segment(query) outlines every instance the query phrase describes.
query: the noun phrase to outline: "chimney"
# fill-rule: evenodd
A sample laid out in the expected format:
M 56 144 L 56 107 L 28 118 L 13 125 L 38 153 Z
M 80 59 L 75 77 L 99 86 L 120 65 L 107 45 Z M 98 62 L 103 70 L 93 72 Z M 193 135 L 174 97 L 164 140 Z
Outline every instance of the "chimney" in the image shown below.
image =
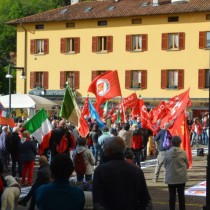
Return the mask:
M 152 0 L 152 6 L 159 6 L 159 4 L 158 0 Z

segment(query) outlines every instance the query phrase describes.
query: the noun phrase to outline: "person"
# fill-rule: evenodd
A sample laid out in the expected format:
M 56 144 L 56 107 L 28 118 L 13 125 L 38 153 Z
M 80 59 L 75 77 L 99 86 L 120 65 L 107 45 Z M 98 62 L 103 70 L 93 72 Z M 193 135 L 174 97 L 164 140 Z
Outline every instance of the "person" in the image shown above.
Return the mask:
M 12 166 L 12 176 L 15 177 L 16 177 L 16 165 L 18 165 L 18 175 L 20 179 L 22 176 L 22 165 L 20 159 L 20 154 L 19 150 L 21 141 L 21 139 L 19 135 L 19 127 L 14 127 L 13 130 L 11 137 L 11 149 L 10 154 L 11 152 Z
M 125 141 L 121 137 L 117 136 L 118 137 L 112 137 L 105 142 L 104 146 L 104 150 L 105 162 L 97 167 L 94 172 L 93 183 L 93 189 L 92 193 L 93 197 L 93 209 L 101 209 L 118 210 L 116 209 L 125 210 L 131 210 L 140 209 L 145 210 L 149 205 L 152 206 L 151 202 L 151 198 L 148 190 L 143 172 L 140 168 L 133 164 L 130 164 L 124 157 L 126 146 Z
M 202 143 L 203 145 L 207 145 L 208 141 L 208 133 L 209 127 L 208 129 L 209 124 L 209 120 L 208 115 L 210 113 L 206 112 L 203 117 L 202 120 Z
M 50 168 L 52 176 L 54 180 L 53 182 L 45 185 L 40 186 L 37 190 L 36 197 L 36 204 L 39 210 L 56 210 L 60 209 L 64 210 L 68 210 L 72 209 L 77 210 L 81 210 L 84 208 L 85 202 L 85 198 L 83 190 L 77 187 L 73 186 L 70 185 L 69 180 L 69 179 L 72 174 L 74 170 L 73 163 L 69 155 L 65 154 L 66 153 L 63 153 L 56 155 L 52 161 L 51 160 Z
M 2 195 L 5 187 L 7 186 L 6 181 L 4 178 L 3 173 L 3 165 L 1 161 L 0 162 L 0 199 Z M 0 200 L 0 210 L 1 208 L 1 198 Z
M 103 135 L 99 136 L 98 140 L 98 144 L 100 149 L 100 164 L 104 163 L 103 162 L 103 149 L 104 143 L 106 140 L 107 139 L 111 137 L 111 134 L 109 132 L 109 128 L 106 126 L 102 128 L 102 134 Z
M 202 124 L 199 118 L 197 116 L 194 120 L 194 124 L 193 122 L 191 130 L 192 134 L 191 142 L 191 146 L 192 148 L 195 142 L 196 142 L 196 146 L 198 147 L 200 139 L 201 141 L 202 129 Z
M 50 176 L 50 170 L 47 157 L 43 155 L 39 157 L 39 163 L 40 167 L 38 169 L 37 176 L 35 181 L 27 195 L 20 200 L 18 202 L 19 205 L 26 206 L 28 201 L 31 199 L 30 205 L 28 210 L 35 210 L 35 199 L 36 191 L 40 185 L 49 183 L 51 179 Z
M 32 182 L 34 169 L 34 163 L 37 152 L 36 145 L 35 141 L 31 140 L 30 134 L 29 131 L 25 130 L 23 133 L 23 137 L 21 140 L 20 149 L 20 153 L 21 161 L 23 165 L 22 174 L 22 184 L 23 186 L 26 185 L 26 181 L 25 183 L 27 172 L 28 174 L 28 185 L 31 186 L 32 186 Z
M 128 152 L 132 151 L 132 144 L 133 132 L 134 131 L 130 130 L 130 125 L 129 123 L 125 123 L 123 126 L 123 129 L 119 131 L 119 132 L 118 136 L 122 138 L 125 142 L 126 144 L 126 152 Z
M 0 154 L 1 160 L 3 164 L 3 168 L 4 170 L 8 170 L 10 168 L 8 167 L 9 161 L 9 153 L 6 149 L 6 139 L 8 135 L 9 131 L 8 127 L 7 126 L 3 126 L 2 129 L 2 133 L 0 135 Z
M 92 128 L 89 134 L 90 140 L 91 138 L 92 144 L 91 149 L 95 159 L 95 166 L 97 165 L 98 161 L 98 155 L 100 155 L 100 148 L 98 144 L 98 139 L 99 137 L 102 133 L 97 123 L 94 123 L 92 126 Z
M 77 179 L 78 182 L 82 182 L 85 176 L 86 183 L 87 182 L 92 180 L 93 171 L 93 167 L 95 163 L 95 159 L 92 153 L 88 147 L 87 146 L 87 139 L 85 138 L 79 137 L 77 140 L 77 144 L 75 154 L 73 157 L 73 161 L 75 168 Z M 76 155 L 82 155 L 82 157 L 78 162 L 74 161 L 76 160 Z M 78 171 L 77 170 L 78 167 Z M 77 165 L 78 163 L 78 166 Z
M 167 123 L 164 123 L 163 129 L 160 130 L 156 136 L 155 135 L 154 141 L 159 142 L 158 146 L 159 146 L 158 150 L 159 150 L 157 158 L 157 160 L 155 168 L 154 176 L 153 181 L 156 182 L 158 181 L 159 176 L 161 168 L 163 164 L 164 157 L 165 155 L 166 149 L 163 148 L 164 136 L 165 138 L 166 131 L 170 137 L 171 139 L 172 137 L 168 129 L 170 127 L 170 123 L 169 122 L 165 122 Z
M 51 161 L 57 154 L 62 153 L 70 154 L 70 151 L 74 149 L 76 145 L 76 141 L 73 135 L 67 127 L 66 122 L 65 120 L 61 120 L 59 123 L 58 128 L 52 130 L 52 133 L 50 138 L 49 147 L 51 154 Z M 67 143 L 65 146 L 59 149 L 59 146 L 63 138 L 64 139 L 65 139 Z
M 175 210 L 176 196 L 176 192 L 178 193 L 179 203 L 179 209 L 181 210 L 185 210 L 185 198 L 184 193 L 185 189 L 185 185 L 187 181 L 187 180 L 188 159 L 186 153 L 183 149 L 180 148 L 181 140 L 182 139 L 178 136 L 173 136 L 172 141 L 172 147 L 166 152 L 164 160 L 165 174 L 165 183 L 168 184 L 169 196 L 169 204 L 170 210 Z
M 134 153 L 134 158 L 135 156 L 134 160 L 136 164 L 140 167 L 141 167 L 142 150 L 143 148 L 143 140 L 141 130 L 139 129 L 137 124 L 133 124 L 132 126 L 133 132 L 132 144 L 132 148 Z

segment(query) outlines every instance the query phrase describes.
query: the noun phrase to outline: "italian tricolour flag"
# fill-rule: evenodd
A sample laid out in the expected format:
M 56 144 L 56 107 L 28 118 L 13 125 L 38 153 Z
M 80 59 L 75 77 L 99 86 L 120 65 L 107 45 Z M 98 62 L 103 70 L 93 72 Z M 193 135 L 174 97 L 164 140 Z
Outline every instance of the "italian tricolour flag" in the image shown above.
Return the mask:
M 24 124 L 24 129 L 28 130 L 31 134 L 41 145 L 42 149 L 48 148 L 49 146 L 49 140 L 51 135 L 52 127 L 45 110 L 43 109 L 40 110 L 40 111 L 36 113 L 33 117 Z

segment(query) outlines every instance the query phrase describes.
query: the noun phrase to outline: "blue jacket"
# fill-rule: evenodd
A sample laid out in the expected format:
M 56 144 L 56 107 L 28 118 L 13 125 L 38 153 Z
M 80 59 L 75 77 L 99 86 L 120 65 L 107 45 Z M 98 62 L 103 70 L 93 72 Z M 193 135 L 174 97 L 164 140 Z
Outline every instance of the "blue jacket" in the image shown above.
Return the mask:
M 84 193 L 81 188 L 75 187 L 70 185 L 68 181 L 56 181 L 50 184 L 41 185 L 38 189 L 36 195 L 36 204 L 39 210 L 60 210 L 58 209 L 65 210 L 83 210 L 85 203 L 85 198 Z
M 166 130 L 165 129 L 161 129 L 158 133 L 156 137 L 155 135 L 154 141 L 159 141 L 159 151 L 165 151 L 167 150 L 163 148 L 164 137 L 165 135 Z
M 27 162 L 34 161 L 36 156 L 37 151 L 36 148 L 36 143 L 33 141 L 29 139 L 24 141 L 25 140 L 21 139 L 20 150 L 20 157 L 22 162 Z

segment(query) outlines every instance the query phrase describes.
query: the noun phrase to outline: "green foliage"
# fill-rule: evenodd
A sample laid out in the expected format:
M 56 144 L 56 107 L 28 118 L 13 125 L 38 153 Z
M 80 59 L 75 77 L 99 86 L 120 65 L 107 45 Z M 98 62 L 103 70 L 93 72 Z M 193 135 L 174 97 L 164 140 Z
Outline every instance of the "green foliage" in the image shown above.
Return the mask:
M 69 0 L 0 0 L 0 58 L 5 58 L 3 59 L 9 60 L 9 52 L 11 51 L 15 51 L 16 53 L 16 29 L 14 26 L 10 26 L 6 24 L 6 22 L 23 17 L 43 12 L 48 10 L 67 5 L 69 4 Z M 0 94 L 8 94 L 8 81 L 5 77 L 7 73 L 7 63 L 0 63 L 0 73 L 1 77 L 0 84 Z M 15 88 L 15 79 L 13 76 L 12 83 L 12 92 L 14 92 Z

